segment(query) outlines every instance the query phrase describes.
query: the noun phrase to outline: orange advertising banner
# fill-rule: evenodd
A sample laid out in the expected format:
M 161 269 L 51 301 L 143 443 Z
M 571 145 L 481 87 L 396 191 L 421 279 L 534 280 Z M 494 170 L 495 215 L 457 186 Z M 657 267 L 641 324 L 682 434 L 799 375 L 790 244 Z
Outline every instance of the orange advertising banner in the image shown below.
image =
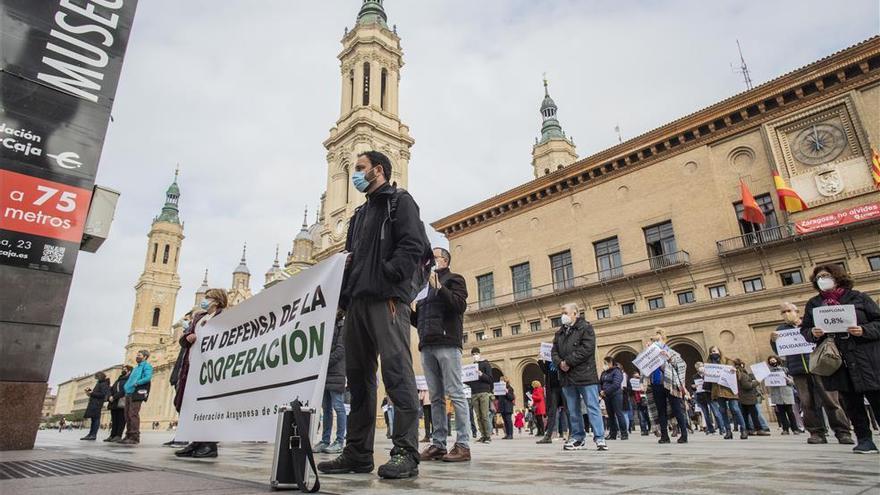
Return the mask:
M 798 234 L 805 234 L 854 223 L 876 218 L 880 218 L 880 202 L 875 202 L 824 215 L 805 220 L 799 221 L 795 223 L 795 229 Z

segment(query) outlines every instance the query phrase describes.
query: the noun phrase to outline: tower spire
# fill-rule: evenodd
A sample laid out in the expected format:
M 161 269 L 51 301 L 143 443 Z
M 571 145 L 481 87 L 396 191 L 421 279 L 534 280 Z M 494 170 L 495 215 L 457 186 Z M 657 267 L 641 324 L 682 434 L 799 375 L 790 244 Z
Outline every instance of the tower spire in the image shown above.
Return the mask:
M 545 95 L 540 108 L 540 112 L 542 116 L 542 121 L 541 136 L 539 143 L 545 142 L 555 138 L 560 138 L 565 139 L 565 135 L 559 122 L 556 117 L 558 108 L 555 102 L 549 94 L 549 85 L 545 72 L 543 78 L 543 83 L 545 91 Z
M 173 182 L 166 190 L 166 198 L 165 203 L 161 211 L 159 216 L 156 217 L 155 221 L 160 221 L 178 224 L 180 224 L 178 202 L 179 204 L 180 190 L 177 181 L 179 173 L 179 164 L 175 170 Z
M 239 273 L 250 274 L 249 270 L 246 264 L 246 251 L 247 245 L 245 241 L 243 248 L 242 256 L 240 262 L 240 263 L 233 273 Z
M 387 17 L 382 4 L 382 0 L 363 0 L 362 6 L 358 14 L 357 20 L 357 24 L 361 25 L 373 23 L 378 23 L 386 27 Z
M 303 220 L 302 227 L 303 229 L 307 229 L 308 225 L 307 220 L 308 211 L 308 207 L 306 204 Z

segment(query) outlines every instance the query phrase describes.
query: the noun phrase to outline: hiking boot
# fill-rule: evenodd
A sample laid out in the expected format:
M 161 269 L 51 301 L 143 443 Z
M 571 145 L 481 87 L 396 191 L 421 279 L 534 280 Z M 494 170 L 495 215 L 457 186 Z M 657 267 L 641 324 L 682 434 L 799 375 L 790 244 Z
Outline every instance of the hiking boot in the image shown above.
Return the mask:
M 733 439 L 733 435 L 731 431 L 727 431 L 724 436 L 724 439 L 727 440 Z
M 755 436 L 771 436 L 771 433 L 767 431 L 763 430 L 758 430 L 755 434 Z
M 332 460 L 318 463 L 317 468 L 321 473 L 328 474 L 366 473 L 373 472 L 374 466 L 373 461 L 365 462 L 358 462 L 350 458 L 344 453 Z
M 663 436 L 658 440 L 658 444 L 668 444 L 671 442 L 670 437 L 666 436 Z
M 740 439 L 748 439 L 749 435 L 749 434 L 746 430 L 742 430 L 740 434 Z
M 191 457 L 196 458 L 216 458 L 218 455 L 218 448 L 216 444 L 202 444 L 196 449 L 192 453 Z
M 874 454 L 878 453 L 878 450 L 872 439 L 868 438 L 859 441 L 857 446 L 853 448 L 853 453 L 864 454 Z
M 536 441 L 536 444 L 551 444 L 552 442 L 552 438 L 549 436 L 543 436 L 542 438 Z
M 826 436 L 818 433 L 811 433 L 809 438 L 807 440 L 807 444 L 828 444 Z M 851 441 L 851 436 L 850 439 Z
M 688 441 L 687 437 L 680 437 L 677 441 L 678 444 L 684 444 L 688 443 Z
M 128 437 L 118 442 L 119 444 L 126 445 L 135 445 L 139 444 L 139 440 L 133 439 L 135 438 Z
M 442 460 L 448 453 L 446 449 L 438 447 L 435 445 L 431 445 L 420 453 L 420 460 L 425 461 Z
M 846 434 L 844 435 L 837 436 L 839 444 L 849 445 L 853 445 L 856 443 L 853 439 L 851 435 Z
M 312 448 L 313 453 L 324 453 L 329 445 L 322 441 L 318 443 Z
M 471 456 L 470 449 L 459 444 L 455 444 L 453 448 L 447 455 L 443 456 L 442 461 L 447 462 L 466 462 L 471 460 Z
M 387 463 L 379 467 L 377 474 L 384 479 L 404 479 L 418 476 L 418 461 L 410 454 L 399 451 L 392 451 L 392 457 Z
M 87 435 L 79 439 L 81 440 L 88 441 L 92 441 L 96 440 L 96 436 L 88 435 Z
M 428 443 L 432 441 L 430 437 L 426 435 L 426 436 L 422 438 L 419 442 L 420 443 Z
M 620 438 L 622 441 L 627 440 L 629 439 L 629 435 L 627 434 L 622 434 Z
M 121 440 L 121 437 L 117 436 L 111 436 L 103 440 L 105 442 L 109 442 L 113 443 L 118 442 Z

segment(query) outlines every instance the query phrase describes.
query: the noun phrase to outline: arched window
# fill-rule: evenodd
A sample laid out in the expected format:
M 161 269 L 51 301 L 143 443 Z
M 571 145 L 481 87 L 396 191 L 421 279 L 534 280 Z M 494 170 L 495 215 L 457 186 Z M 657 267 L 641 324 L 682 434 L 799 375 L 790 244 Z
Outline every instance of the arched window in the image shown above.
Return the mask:
M 156 328 L 159 324 L 160 314 L 160 308 L 156 307 L 158 308 L 154 308 L 152 318 L 152 326 Z
M 170 246 L 166 244 L 164 248 L 163 257 L 163 264 L 167 264 L 169 260 L 170 250 Z
M 352 69 L 349 73 L 349 101 L 352 108 L 355 106 L 354 83 L 354 70 Z
M 155 263 L 156 261 L 158 248 L 158 244 L 156 243 L 154 243 L 153 247 L 152 262 Z
M 369 106 L 370 86 L 370 66 L 369 62 L 365 62 L 363 66 L 363 89 L 362 106 Z
M 387 74 L 388 76 L 387 70 L 383 68 L 381 72 L 380 93 L 380 107 L 382 110 L 386 110 L 386 104 L 387 82 Z

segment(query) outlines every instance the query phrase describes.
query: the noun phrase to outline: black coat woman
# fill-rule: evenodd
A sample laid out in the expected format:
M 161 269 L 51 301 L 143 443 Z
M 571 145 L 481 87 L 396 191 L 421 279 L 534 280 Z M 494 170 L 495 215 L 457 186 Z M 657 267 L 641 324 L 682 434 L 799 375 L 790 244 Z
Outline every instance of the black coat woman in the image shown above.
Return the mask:
M 841 355 L 843 362 L 839 369 L 829 376 L 822 378 L 828 391 L 837 391 L 855 431 L 858 443 L 853 451 L 857 453 L 879 453 L 874 443 L 865 405 L 866 399 L 876 416 L 880 417 L 880 307 L 870 296 L 853 289 L 853 281 L 839 264 L 817 265 L 810 279 L 818 294 L 807 302 L 801 328 L 806 339 L 820 344 L 827 339 L 833 339 Z M 814 321 L 813 310 L 821 306 L 853 305 L 857 323 L 842 333 L 826 333 L 821 322 Z
M 90 430 L 88 434 L 79 440 L 95 441 L 100 425 L 101 413 L 103 408 L 103 404 L 110 394 L 110 381 L 103 372 L 97 372 L 94 376 L 97 382 L 94 388 L 87 388 L 86 392 L 90 398 L 83 418 L 91 418 Z
M 125 365 L 116 381 L 112 385 L 107 401 L 111 417 L 111 431 L 109 437 L 104 440 L 106 442 L 118 442 L 122 440 L 122 436 L 125 426 L 125 411 L 124 407 L 125 399 L 125 392 L 123 388 L 132 369 L 131 365 Z

